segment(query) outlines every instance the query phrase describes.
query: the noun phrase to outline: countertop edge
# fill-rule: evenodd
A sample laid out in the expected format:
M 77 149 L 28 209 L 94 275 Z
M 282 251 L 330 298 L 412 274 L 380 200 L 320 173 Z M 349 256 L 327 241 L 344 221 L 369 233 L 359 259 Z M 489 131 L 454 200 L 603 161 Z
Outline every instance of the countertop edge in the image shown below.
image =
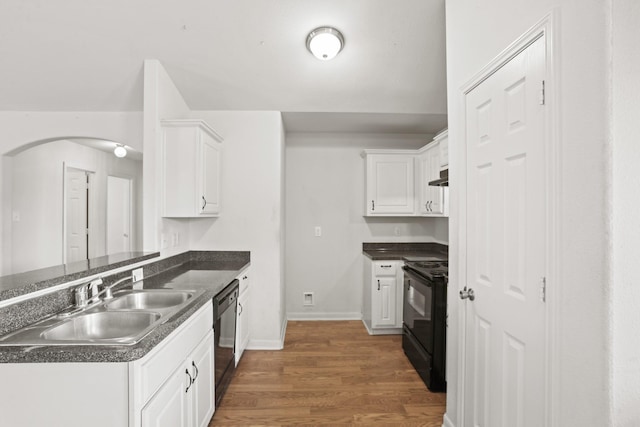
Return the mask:
M 235 271 L 235 276 L 227 283 L 215 291 L 205 289 L 203 293 L 164 323 L 155 328 L 137 344 L 130 346 L 107 345 L 93 346 L 35 346 L 9 346 L 0 348 L 0 364 L 13 363 L 129 363 L 142 358 L 173 332 L 205 304 L 212 301 L 213 297 L 232 282 L 234 278 L 250 267 L 250 261 L 247 261 L 243 266 Z

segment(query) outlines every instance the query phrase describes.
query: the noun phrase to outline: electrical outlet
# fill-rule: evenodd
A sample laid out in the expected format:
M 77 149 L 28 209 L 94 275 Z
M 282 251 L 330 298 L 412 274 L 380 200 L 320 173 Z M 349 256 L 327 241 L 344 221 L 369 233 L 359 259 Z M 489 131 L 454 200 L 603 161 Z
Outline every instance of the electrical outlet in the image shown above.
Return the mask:
M 313 292 L 304 292 L 303 295 L 303 305 L 306 306 L 312 306 L 314 305 L 313 300 Z
M 316 226 L 315 229 L 315 236 L 317 237 L 321 237 L 322 235 L 322 230 L 321 226 Z

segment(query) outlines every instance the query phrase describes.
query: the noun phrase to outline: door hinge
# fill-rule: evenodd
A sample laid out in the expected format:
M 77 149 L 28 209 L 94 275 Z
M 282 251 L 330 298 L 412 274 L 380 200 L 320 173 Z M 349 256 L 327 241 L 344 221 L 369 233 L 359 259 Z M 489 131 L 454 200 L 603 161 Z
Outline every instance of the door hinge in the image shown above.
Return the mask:
M 539 100 L 540 105 L 545 105 L 546 101 L 545 96 L 545 83 L 544 79 L 541 83 L 540 96 L 540 102 Z
M 541 302 L 546 302 L 546 277 L 542 277 L 541 279 L 540 286 L 540 298 Z

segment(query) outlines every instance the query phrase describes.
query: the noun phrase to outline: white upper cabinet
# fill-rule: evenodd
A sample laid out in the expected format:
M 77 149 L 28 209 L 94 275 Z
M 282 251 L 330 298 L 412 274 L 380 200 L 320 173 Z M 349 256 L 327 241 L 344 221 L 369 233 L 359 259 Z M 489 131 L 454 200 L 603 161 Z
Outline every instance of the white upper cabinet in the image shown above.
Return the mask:
M 410 216 L 415 215 L 415 190 L 414 186 L 415 178 L 414 166 L 415 162 L 415 155 L 407 151 L 381 150 L 365 150 L 366 164 L 366 216 Z
M 438 143 L 439 145 L 440 158 L 439 161 L 440 170 L 448 169 L 449 161 L 449 153 L 448 146 L 449 148 L 448 139 L 448 130 L 444 130 L 438 134 L 434 137 L 434 141 Z
M 427 216 L 441 216 L 444 212 L 443 199 L 444 201 L 444 192 L 443 187 L 429 186 L 428 183 L 439 178 L 441 155 L 439 142 L 433 142 L 422 148 L 419 156 L 420 162 L 420 181 L 419 185 L 420 191 L 420 214 Z
M 162 120 L 162 142 L 161 146 L 162 166 L 162 216 L 167 217 L 191 217 L 218 216 L 221 209 L 221 145 L 222 139 L 211 127 L 201 120 L 183 119 L 185 120 Z

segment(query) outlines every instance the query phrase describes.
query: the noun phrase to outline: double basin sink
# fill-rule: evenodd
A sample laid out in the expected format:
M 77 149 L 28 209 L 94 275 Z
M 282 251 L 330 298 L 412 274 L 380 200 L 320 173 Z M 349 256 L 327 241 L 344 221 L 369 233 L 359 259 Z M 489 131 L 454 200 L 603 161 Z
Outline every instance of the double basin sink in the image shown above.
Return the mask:
M 95 303 L 81 311 L 55 315 L 0 338 L 0 346 L 71 345 L 133 345 L 192 301 L 197 292 L 193 291 L 169 290 L 159 289 L 157 290 L 126 290 L 115 293 L 113 298 Z

